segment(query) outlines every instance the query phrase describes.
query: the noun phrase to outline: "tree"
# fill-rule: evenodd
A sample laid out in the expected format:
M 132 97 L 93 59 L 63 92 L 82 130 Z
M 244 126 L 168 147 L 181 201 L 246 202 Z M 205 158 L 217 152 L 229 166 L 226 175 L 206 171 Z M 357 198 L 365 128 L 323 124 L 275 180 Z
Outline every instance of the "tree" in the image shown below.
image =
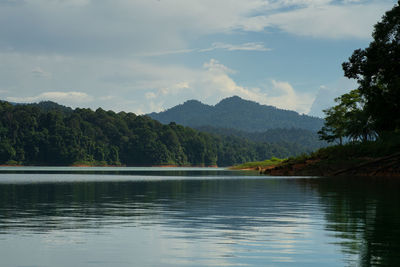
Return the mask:
M 322 128 L 318 133 L 321 140 L 324 140 L 330 143 L 336 141 L 334 140 L 339 140 L 339 144 L 342 145 L 345 134 L 345 116 L 346 110 L 340 105 L 338 105 L 322 111 L 326 114 L 325 120 L 325 124 Z M 339 99 L 335 99 L 335 101 L 337 100 Z
M 374 130 L 371 117 L 367 112 L 365 108 L 365 101 L 357 89 L 356 89 L 335 99 L 337 105 L 323 111 L 326 115 L 324 127 L 319 131 L 320 139 L 325 140 L 328 142 L 332 142 L 338 139 L 341 145 L 343 142 L 343 138 L 347 137 L 354 141 L 359 140 L 363 142 L 375 138 L 376 134 Z
M 400 0 L 390 11 L 386 12 L 381 21 L 374 25 L 373 40 L 366 49 L 359 49 L 354 51 L 348 62 L 344 62 L 342 66 L 346 77 L 356 79 L 359 85 L 358 89 L 361 97 L 365 98 L 365 111 L 371 115 L 371 119 L 377 132 L 382 133 L 388 131 L 400 130 Z
M 11 160 L 15 157 L 16 153 L 15 149 L 8 143 L 4 141 L 3 141 L 1 142 L 0 143 L 0 163 L 5 163 L 6 161 Z

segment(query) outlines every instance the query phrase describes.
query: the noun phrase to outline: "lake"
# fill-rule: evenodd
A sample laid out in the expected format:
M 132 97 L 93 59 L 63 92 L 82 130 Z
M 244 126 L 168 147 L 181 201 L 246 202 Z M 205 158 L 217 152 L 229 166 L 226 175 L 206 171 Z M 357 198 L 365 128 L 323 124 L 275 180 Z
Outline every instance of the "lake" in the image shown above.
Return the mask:
M 400 266 L 400 180 L 393 178 L 363 178 L 273 177 L 261 176 L 254 172 L 244 172 L 210 168 L 120 168 L 0 167 L 0 267 L 105 266 L 322 266 Z

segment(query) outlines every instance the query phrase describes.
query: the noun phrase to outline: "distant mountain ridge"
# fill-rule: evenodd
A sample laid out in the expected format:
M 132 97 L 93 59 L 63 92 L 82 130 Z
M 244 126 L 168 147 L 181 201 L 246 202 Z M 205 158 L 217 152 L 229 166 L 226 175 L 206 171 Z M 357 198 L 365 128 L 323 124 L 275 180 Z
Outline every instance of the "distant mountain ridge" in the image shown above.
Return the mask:
M 306 152 L 308 153 L 316 150 L 320 148 L 328 145 L 326 141 L 320 140 L 317 132 L 304 129 L 295 128 L 287 129 L 278 128 L 272 129 L 267 130 L 263 132 L 247 132 L 234 129 L 217 128 L 210 126 L 201 126 L 194 128 L 197 130 L 221 136 L 234 136 L 250 140 L 254 142 L 263 143 L 280 144 L 278 145 L 288 146 L 295 150 L 300 154 Z
M 64 114 L 71 114 L 73 111 L 74 110 L 70 107 L 65 106 L 52 101 L 41 101 L 37 103 L 19 103 L 9 102 L 10 104 L 15 106 L 18 105 L 24 105 L 34 107 L 36 107 L 45 112 L 56 111 L 58 111 Z
M 273 106 L 263 105 L 253 101 L 245 100 L 237 96 L 233 96 L 222 100 L 214 106 L 204 104 L 196 100 L 189 100 L 184 103 L 171 108 L 163 112 L 157 113 L 151 113 L 147 115 L 165 124 L 172 122 L 186 126 L 193 127 L 209 126 L 221 128 L 234 129 L 249 132 L 260 132 L 278 128 L 286 129 L 295 128 L 304 129 L 312 131 L 318 131 L 323 125 L 323 119 L 300 114 L 294 111 L 279 109 Z

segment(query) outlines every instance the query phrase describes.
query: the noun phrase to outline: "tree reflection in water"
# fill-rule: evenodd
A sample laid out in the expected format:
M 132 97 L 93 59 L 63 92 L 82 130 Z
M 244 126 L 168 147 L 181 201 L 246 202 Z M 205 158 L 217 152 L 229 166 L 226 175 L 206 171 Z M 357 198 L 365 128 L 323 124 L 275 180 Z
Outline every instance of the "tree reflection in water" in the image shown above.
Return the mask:
M 320 201 L 325 212 L 326 224 L 326 229 L 331 232 L 337 237 L 342 248 L 343 253 L 358 255 L 358 266 L 400 266 L 400 180 L 396 178 L 374 177 L 331 177 L 333 178 L 321 179 L 298 180 L 300 182 L 317 190 L 320 195 Z

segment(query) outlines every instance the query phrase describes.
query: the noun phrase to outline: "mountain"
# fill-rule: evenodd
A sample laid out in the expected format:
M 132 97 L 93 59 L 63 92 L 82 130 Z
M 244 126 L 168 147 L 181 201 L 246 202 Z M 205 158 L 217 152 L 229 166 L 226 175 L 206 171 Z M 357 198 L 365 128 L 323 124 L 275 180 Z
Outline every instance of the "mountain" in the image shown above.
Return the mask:
M 266 105 L 262 105 L 253 101 L 245 100 L 237 96 L 234 96 L 224 99 L 214 106 L 204 104 L 196 100 L 191 100 L 187 101 L 183 104 L 174 107 L 163 112 L 147 114 L 148 116 L 165 124 L 172 122 L 186 126 L 193 127 L 209 126 L 230 129 L 235 129 L 248 132 L 261 132 L 278 128 L 286 129 L 295 128 L 304 129 L 312 131 L 319 131 L 323 125 L 323 119 L 300 114 L 294 111 L 279 109 L 275 107 Z

